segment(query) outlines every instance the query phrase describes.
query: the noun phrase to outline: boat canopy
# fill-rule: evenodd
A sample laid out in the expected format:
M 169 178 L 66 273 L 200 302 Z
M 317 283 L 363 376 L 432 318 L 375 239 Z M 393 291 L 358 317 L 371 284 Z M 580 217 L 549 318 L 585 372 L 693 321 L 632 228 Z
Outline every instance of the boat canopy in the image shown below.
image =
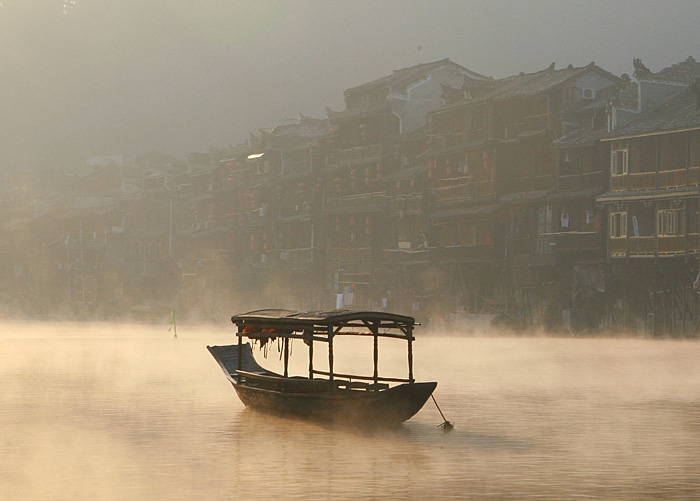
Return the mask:
M 243 359 L 243 337 L 258 341 L 262 347 L 272 340 L 279 338 L 283 343 L 284 371 L 283 377 L 288 377 L 289 342 L 294 339 L 302 339 L 309 349 L 309 379 L 313 379 L 315 375 L 328 376 L 331 381 L 338 377 L 350 380 L 371 380 L 375 384 L 382 382 L 404 382 L 413 383 L 413 358 L 412 347 L 414 326 L 418 325 L 413 317 L 384 312 L 344 310 L 312 311 L 297 311 L 277 309 L 263 309 L 232 316 L 231 320 L 238 328 L 238 339 L 239 361 Z M 341 374 L 334 372 L 334 356 L 333 341 L 335 336 L 369 336 L 374 338 L 374 370 L 372 376 Z M 379 337 L 407 340 L 408 379 L 378 377 L 378 341 Z M 314 342 L 322 342 L 328 345 L 328 371 L 314 369 L 313 362 Z
M 418 325 L 413 317 L 384 312 L 371 311 L 339 310 L 317 311 L 297 311 L 278 309 L 263 309 L 232 316 L 231 321 L 239 327 L 239 333 L 250 334 L 274 329 L 274 335 L 282 337 L 288 332 L 293 338 L 292 332 L 310 331 L 315 334 L 326 333 L 333 335 L 366 335 L 366 333 L 375 333 L 380 336 L 408 338 L 412 336 L 413 326 Z M 394 334 L 390 335 L 387 331 L 393 330 Z M 402 333 L 397 335 L 397 330 Z

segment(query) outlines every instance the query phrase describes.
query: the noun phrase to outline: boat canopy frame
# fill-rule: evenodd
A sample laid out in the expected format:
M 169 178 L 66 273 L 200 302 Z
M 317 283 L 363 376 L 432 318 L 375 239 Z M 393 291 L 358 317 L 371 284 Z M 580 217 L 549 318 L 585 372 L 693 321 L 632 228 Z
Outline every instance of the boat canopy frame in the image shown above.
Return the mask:
M 272 338 L 279 338 L 283 340 L 284 378 L 288 377 L 289 339 L 302 339 L 309 348 L 309 359 L 308 378 L 313 379 L 315 375 L 326 376 L 332 381 L 337 377 L 350 380 L 362 380 L 373 381 L 378 387 L 380 382 L 414 383 L 413 370 L 413 327 L 418 325 L 413 317 L 384 312 L 347 310 L 309 311 L 303 312 L 278 309 L 263 309 L 232 316 L 231 321 L 238 327 L 239 371 L 243 347 L 243 338 L 265 340 Z M 333 345 L 333 338 L 340 336 L 371 336 L 374 340 L 374 370 L 372 376 L 367 376 L 335 373 L 333 367 L 334 358 Z M 407 340 L 408 372 L 408 379 L 380 377 L 378 373 L 378 341 L 381 337 Z M 328 344 L 328 371 L 317 370 L 313 368 L 314 342 L 323 342 Z M 241 376 L 239 372 L 238 377 L 239 383 Z

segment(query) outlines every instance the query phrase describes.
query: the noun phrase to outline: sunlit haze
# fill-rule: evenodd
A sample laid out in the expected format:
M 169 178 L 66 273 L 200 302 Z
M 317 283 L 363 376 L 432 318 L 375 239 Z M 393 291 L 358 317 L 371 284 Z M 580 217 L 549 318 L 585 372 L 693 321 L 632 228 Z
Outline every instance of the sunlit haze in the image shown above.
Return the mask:
M 176 156 L 241 142 L 251 132 L 303 114 L 324 118 L 326 106 L 343 109 L 343 90 L 418 63 L 447 58 L 479 73 L 496 77 L 545 69 L 549 64 L 582 66 L 592 61 L 615 74 L 632 73 L 632 59 L 640 56 L 653 71 L 696 54 L 700 41 L 697 24 L 700 14 L 694 1 L 493 1 L 422 2 L 409 0 L 335 2 L 263 0 L 246 2 L 218 0 L 165 2 L 82 0 L 3 0 L 0 17 L 0 113 L 6 125 L 0 143 L 0 169 L 54 167 L 66 162 L 82 162 L 90 156 L 121 154 L 130 159 L 156 149 Z

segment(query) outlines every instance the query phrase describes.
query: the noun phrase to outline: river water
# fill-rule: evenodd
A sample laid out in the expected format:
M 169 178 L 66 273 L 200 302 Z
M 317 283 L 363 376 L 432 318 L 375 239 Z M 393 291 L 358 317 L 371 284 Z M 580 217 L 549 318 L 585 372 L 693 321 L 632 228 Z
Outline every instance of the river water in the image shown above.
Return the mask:
M 437 425 L 443 421 L 431 400 L 415 417 L 396 430 L 367 433 L 260 415 L 243 407 L 205 345 L 233 343 L 231 327 L 179 327 L 177 340 L 162 326 L 3 323 L 0 330 L 0 499 L 385 499 L 536 499 L 591 498 L 595 499 L 700 498 L 700 343 L 693 341 L 634 339 L 420 336 L 415 343 L 415 374 L 419 380 L 437 380 L 436 400 L 456 429 L 446 435 Z M 396 373 L 405 364 L 404 344 L 380 346 L 380 368 Z M 372 358 L 371 350 L 348 351 L 347 366 Z M 274 369 L 279 362 L 275 346 L 262 364 Z

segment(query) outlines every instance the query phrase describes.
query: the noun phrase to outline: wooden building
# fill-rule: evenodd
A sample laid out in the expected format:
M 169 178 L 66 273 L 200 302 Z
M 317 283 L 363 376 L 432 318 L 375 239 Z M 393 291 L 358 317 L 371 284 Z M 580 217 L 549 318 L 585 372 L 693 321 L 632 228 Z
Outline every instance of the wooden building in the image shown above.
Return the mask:
M 181 315 L 207 321 L 216 319 L 229 312 L 231 307 L 232 288 L 238 268 L 236 259 L 245 247 L 236 237 L 237 217 L 239 210 L 239 192 L 244 191 L 246 185 L 240 174 L 245 172 L 245 160 L 249 151 L 247 145 L 207 153 L 189 157 L 187 174 L 174 179 L 173 212 L 173 236 L 172 253 L 182 275 L 179 308 Z
M 330 128 L 324 187 L 325 200 L 324 215 L 326 242 L 326 277 L 332 288 L 327 293 L 328 305 L 338 304 L 338 295 L 343 294 L 345 306 L 350 299 L 358 307 L 381 307 L 391 296 L 396 268 L 392 261 L 385 265 L 383 250 L 398 250 L 398 233 L 391 230 L 395 225 L 398 208 L 391 217 L 392 197 L 387 195 L 387 186 L 382 181 L 384 177 L 412 167 L 415 153 L 416 137 L 426 126 L 428 112 L 442 105 L 444 88 L 460 86 L 465 77 L 480 81 L 487 78 L 446 59 L 394 71 L 392 74 L 344 91 L 346 110 L 341 112 L 328 111 Z M 404 178 L 410 185 L 410 174 Z M 417 207 L 410 207 L 409 211 L 417 211 Z
M 581 221 L 579 211 L 590 210 L 574 200 L 585 196 L 592 207 L 595 191 L 572 190 L 562 184 L 567 176 L 559 177 L 558 153 L 552 149 L 553 141 L 574 130 L 592 128 L 592 115 L 600 112 L 602 96 L 621 83 L 620 79 L 592 64 L 582 67 L 556 70 L 553 65 L 543 71 L 483 82 L 466 79 L 462 88 L 462 97 L 430 114 L 430 139 L 433 147 L 426 154 L 433 183 L 432 245 L 449 281 L 447 288 L 454 299 L 451 308 L 455 311 L 506 315 L 513 325 L 524 327 L 536 324 L 554 328 L 560 321 L 560 300 L 558 254 L 554 252 L 556 234 L 566 232 Z
M 124 193 L 122 207 L 125 247 L 123 258 L 122 285 L 122 308 L 135 318 L 143 320 L 152 320 L 168 314 L 178 303 L 181 287 L 181 275 L 172 249 L 175 241 L 174 223 L 178 218 L 174 212 L 174 198 L 178 192 L 173 178 L 187 172 L 187 164 L 168 155 L 154 152 L 137 159 L 133 168 L 125 170 L 122 182 Z
M 328 120 L 303 116 L 298 119 L 275 126 L 270 132 L 262 132 L 261 139 L 264 144 L 265 155 L 271 155 L 279 161 L 274 177 L 256 187 L 262 201 L 260 210 L 270 219 L 258 247 L 259 268 L 267 273 L 264 293 L 267 298 L 285 306 L 295 306 L 310 309 L 318 307 L 321 301 L 324 262 L 322 220 L 323 189 L 322 176 L 325 163 Z
M 697 302 L 692 286 L 697 271 L 698 241 L 698 185 L 700 166 L 700 89 L 696 84 L 686 88 L 616 129 L 602 141 L 609 147 L 610 189 L 596 200 L 605 209 L 608 225 L 608 253 L 615 285 L 609 307 L 609 321 L 612 326 L 623 327 L 650 334 L 665 334 L 682 335 L 694 333 L 698 317 Z

